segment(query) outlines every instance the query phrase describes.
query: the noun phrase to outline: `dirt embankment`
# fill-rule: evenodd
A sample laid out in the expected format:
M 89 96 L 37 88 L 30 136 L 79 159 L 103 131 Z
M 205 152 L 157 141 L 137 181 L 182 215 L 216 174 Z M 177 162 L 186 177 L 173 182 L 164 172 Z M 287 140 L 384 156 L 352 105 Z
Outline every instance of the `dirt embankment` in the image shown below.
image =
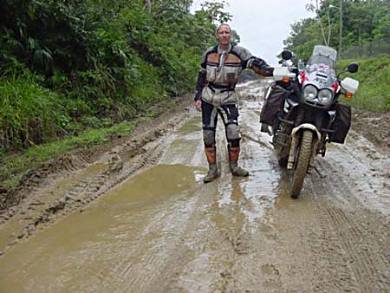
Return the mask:
M 383 113 L 379 112 L 372 112 L 354 109 L 353 111 L 352 126 L 353 129 L 364 136 L 369 140 L 376 145 L 382 150 L 388 154 L 390 154 L 390 112 Z

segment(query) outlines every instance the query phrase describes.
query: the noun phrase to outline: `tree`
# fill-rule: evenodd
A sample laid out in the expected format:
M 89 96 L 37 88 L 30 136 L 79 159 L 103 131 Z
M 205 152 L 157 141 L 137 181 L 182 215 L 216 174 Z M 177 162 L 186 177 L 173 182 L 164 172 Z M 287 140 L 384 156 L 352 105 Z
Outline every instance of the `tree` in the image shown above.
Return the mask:
M 343 47 L 343 51 L 347 50 L 353 46 L 364 46 L 370 44 L 374 41 L 378 43 L 389 43 L 390 37 L 390 0 L 343 0 L 343 32 L 342 37 Z M 312 11 L 317 11 L 317 19 L 306 19 L 292 25 L 292 29 L 290 34 L 284 42 L 286 46 L 297 53 L 300 52 L 306 56 L 312 49 L 315 44 L 325 43 L 332 47 L 338 48 L 340 39 L 337 37 L 337 33 L 331 35 L 331 32 L 338 32 L 340 28 L 339 11 L 335 10 L 329 10 L 330 5 L 338 6 L 340 0 L 314 0 L 306 7 Z M 328 22 L 328 18 L 331 25 L 327 33 L 323 24 Z M 335 11 L 335 13 L 330 12 Z

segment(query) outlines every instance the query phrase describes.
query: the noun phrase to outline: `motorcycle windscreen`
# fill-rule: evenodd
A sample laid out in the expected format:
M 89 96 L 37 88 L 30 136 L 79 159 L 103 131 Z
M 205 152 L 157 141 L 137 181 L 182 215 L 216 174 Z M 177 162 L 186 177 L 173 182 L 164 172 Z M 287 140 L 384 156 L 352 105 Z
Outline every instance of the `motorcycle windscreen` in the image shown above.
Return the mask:
M 310 58 L 308 63 L 309 65 L 314 64 L 324 64 L 328 66 L 332 69 L 335 69 L 335 67 L 337 56 L 337 52 L 336 50 L 332 48 L 327 46 L 318 45 L 314 47 L 313 52 Z
M 315 46 L 311 57 L 309 60 L 308 65 L 306 69 L 306 75 L 307 79 L 306 83 L 314 84 L 318 89 L 327 88 L 331 89 L 333 84 L 337 80 L 335 68 L 337 55 L 337 51 L 332 48 L 325 46 Z

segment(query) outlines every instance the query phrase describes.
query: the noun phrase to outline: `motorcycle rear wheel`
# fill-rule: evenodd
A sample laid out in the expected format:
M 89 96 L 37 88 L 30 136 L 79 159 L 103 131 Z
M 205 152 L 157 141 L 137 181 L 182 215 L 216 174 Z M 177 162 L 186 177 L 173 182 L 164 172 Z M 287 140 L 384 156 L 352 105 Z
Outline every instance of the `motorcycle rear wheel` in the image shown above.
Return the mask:
M 301 191 L 303 185 L 304 179 L 308 169 L 312 153 L 313 133 L 308 130 L 304 130 L 302 136 L 297 160 L 296 165 L 294 172 L 291 190 L 291 197 L 297 199 Z

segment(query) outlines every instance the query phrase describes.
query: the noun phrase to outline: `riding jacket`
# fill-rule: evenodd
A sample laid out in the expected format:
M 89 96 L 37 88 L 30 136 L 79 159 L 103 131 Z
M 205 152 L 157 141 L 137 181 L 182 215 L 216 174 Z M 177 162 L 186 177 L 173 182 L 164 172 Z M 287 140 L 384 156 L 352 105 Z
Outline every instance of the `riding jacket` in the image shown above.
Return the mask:
M 252 55 L 247 49 L 239 46 L 230 46 L 225 52 L 218 46 L 210 48 L 204 53 L 202 57 L 201 68 L 199 72 L 194 100 L 201 99 L 215 106 L 219 106 L 229 104 L 236 104 L 238 101 L 238 96 L 235 91 L 235 87 L 238 81 L 239 76 L 243 69 L 250 68 L 256 72 L 264 76 L 272 76 L 273 70 L 265 61 Z

